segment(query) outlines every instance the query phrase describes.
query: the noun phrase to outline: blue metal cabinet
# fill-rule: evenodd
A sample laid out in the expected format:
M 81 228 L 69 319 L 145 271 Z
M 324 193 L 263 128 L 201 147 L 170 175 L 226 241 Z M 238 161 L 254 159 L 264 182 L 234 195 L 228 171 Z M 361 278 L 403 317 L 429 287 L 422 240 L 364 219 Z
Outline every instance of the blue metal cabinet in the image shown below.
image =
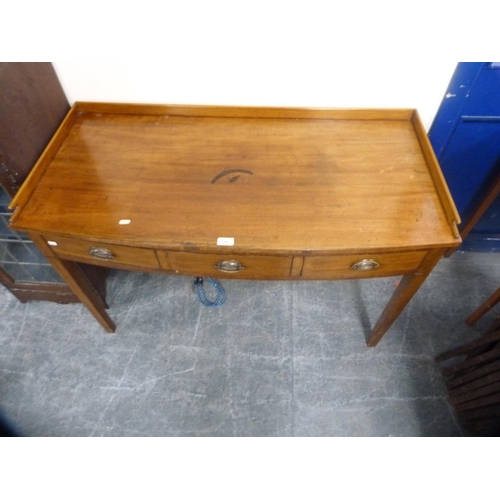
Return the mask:
M 495 180 L 500 174 L 500 63 L 471 63 L 466 62 L 458 64 L 434 121 L 429 132 L 429 137 L 433 146 L 463 222 L 462 226 L 472 214 Z M 477 251 L 500 251 L 500 196 L 490 207 L 465 239 L 461 249 Z

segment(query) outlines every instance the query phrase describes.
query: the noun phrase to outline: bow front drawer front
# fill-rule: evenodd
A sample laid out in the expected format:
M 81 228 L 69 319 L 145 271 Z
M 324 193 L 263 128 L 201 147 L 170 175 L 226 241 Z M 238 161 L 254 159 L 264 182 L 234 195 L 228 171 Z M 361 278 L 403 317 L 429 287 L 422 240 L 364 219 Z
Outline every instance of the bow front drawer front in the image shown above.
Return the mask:
M 162 269 L 176 273 L 188 275 L 220 278 L 265 279 L 351 279 L 368 278 L 400 275 L 416 270 L 427 254 L 426 250 L 421 251 L 388 253 L 323 256 L 280 256 L 224 254 L 171 251 L 158 251 L 158 256 Z
M 363 254 L 347 255 L 325 256 L 309 256 L 305 258 L 302 270 L 301 277 L 307 279 L 331 279 L 368 278 L 401 275 L 416 270 L 427 254 L 427 250 L 419 251 L 391 253 Z
M 159 269 L 159 265 L 155 250 L 144 248 L 104 243 L 75 238 L 54 236 L 45 238 L 48 244 L 56 254 L 65 259 L 101 265 L 108 267 L 123 268 Z
M 290 277 L 293 257 L 226 254 L 178 252 L 174 251 L 158 251 L 158 256 L 163 269 L 181 274 L 196 276 L 220 278 L 259 279 L 281 279 Z

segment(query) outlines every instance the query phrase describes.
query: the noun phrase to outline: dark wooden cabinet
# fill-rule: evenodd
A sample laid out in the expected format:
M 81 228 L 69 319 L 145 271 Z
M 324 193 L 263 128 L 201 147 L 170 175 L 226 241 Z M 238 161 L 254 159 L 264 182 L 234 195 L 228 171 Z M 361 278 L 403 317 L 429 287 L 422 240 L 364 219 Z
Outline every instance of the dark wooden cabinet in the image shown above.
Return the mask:
M 69 104 L 52 65 L 48 63 L 0 63 L 0 179 L 7 192 L 13 196 L 29 173 L 60 124 L 69 109 Z
M 0 66 L 0 282 L 23 302 L 31 299 L 48 300 L 64 303 L 80 301 L 25 234 L 13 231 L 8 228 L 9 211 L 7 207 L 11 198 L 19 189 L 61 123 L 70 107 L 53 67 L 51 63 L 34 63 L 2 62 Z M 85 274 L 103 297 L 106 289 L 102 270 L 91 266 L 85 269 Z

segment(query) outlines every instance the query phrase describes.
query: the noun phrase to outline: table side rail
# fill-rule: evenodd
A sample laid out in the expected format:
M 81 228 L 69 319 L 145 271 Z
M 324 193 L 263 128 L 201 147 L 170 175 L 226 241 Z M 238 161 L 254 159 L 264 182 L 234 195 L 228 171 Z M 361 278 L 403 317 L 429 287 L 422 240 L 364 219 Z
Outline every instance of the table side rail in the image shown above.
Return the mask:
M 445 213 L 453 235 L 456 240 L 456 246 L 461 244 L 460 234 L 457 226 L 460 224 L 461 220 L 453 199 L 448 187 L 440 166 L 429 139 L 426 133 L 418 112 L 415 110 L 411 119 L 417 138 L 418 139 L 425 159 Z
M 49 142 L 38 160 L 33 167 L 26 179 L 21 186 L 19 190 L 12 199 L 8 208 L 14 211 L 10 219 L 10 225 L 14 223 L 21 211 L 28 201 L 33 192 L 60 148 L 71 129 L 77 117 L 77 106 L 76 104 L 71 107 L 66 116 Z
M 78 101 L 74 105 L 78 112 L 93 113 L 152 115 L 162 115 L 196 117 L 252 118 L 281 118 L 288 119 L 292 118 L 303 119 L 382 120 L 411 120 L 414 110 L 409 108 L 310 108 L 276 107 L 226 106 L 198 105 L 161 105 L 126 103 L 111 103 Z

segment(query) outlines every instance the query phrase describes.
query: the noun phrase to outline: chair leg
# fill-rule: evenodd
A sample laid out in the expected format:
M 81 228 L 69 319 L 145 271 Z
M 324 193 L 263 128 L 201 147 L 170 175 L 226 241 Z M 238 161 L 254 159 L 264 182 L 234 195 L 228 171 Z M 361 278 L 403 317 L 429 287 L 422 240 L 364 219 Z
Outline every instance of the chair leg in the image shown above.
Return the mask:
M 485 314 L 489 311 L 496 305 L 500 302 L 500 287 L 489 297 L 465 320 L 468 325 L 473 325 L 477 321 Z

